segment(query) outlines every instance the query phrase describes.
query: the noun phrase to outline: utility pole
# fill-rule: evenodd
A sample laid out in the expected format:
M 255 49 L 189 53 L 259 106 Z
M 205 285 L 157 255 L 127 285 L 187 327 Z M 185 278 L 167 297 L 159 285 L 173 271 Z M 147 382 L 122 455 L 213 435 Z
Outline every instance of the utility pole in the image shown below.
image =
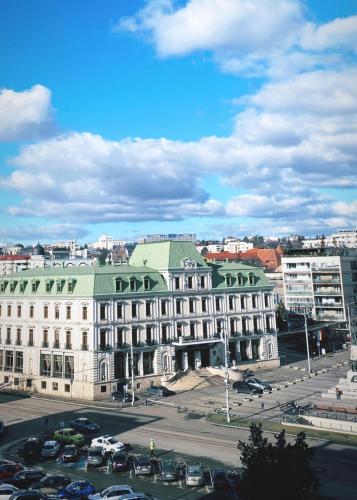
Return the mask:
M 307 354 L 308 366 L 308 370 L 309 376 L 311 375 L 311 371 L 310 358 L 309 350 L 308 331 L 307 320 L 307 316 L 306 312 L 303 312 L 304 318 L 305 332 L 306 346 Z
M 133 335 L 131 335 L 131 359 L 130 363 L 131 371 L 131 391 L 132 397 L 131 406 L 134 406 L 135 393 L 134 386 L 134 367 L 133 348 Z
M 228 339 L 227 330 L 225 329 L 224 328 L 223 333 L 224 350 L 225 362 L 225 375 L 224 379 L 225 389 L 226 414 L 226 419 L 227 423 L 230 423 L 230 419 L 229 400 L 229 381 L 228 360 L 228 352 L 227 343 Z

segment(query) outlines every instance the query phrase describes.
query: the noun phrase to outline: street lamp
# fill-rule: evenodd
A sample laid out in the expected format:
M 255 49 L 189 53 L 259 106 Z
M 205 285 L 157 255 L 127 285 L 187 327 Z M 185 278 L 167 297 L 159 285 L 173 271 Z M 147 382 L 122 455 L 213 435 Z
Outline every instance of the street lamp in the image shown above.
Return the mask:
M 225 384 L 225 392 L 226 414 L 226 419 L 227 423 L 230 423 L 229 397 L 229 381 L 228 360 L 228 345 L 227 347 L 228 339 L 227 331 L 226 329 L 221 327 L 223 334 L 222 336 L 221 334 L 221 340 L 224 344 L 225 369 L 224 386 Z
M 310 356 L 309 349 L 308 330 L 307 319 L 308 315 L 306 311 L 300 307 L 291 309 L 299 314 L 303 314 L 304 318 L 305 338 L 306 342 L 307 359 L 308 363 L 308 372 L 310 377 L 311 375 L 311 371 Z

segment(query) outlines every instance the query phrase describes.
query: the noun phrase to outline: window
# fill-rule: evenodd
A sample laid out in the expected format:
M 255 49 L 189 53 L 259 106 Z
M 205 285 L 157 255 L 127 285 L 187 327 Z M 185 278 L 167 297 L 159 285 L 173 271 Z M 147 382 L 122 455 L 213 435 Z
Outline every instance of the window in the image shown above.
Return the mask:
M 14 378 L 14 385 L 19 385 L 19 378 Z
M 258 323 L 258 319 L 255 315 L 253 318 L 253 329 L 255 333 L 259 331 Z
M 51 374 L 51 354 L 47 354 L 41 353 L 40 356 L 40 374 L 44 376 L 50 376 Z
M 132 318 L 136 318 L 138 314 L 137 315 L 138 309 L 138 304 L 136 302 L 132 302 L 131 305 L 131 312 Z
M 229 310 L 232 310 L 230 311 L 234 310 L 235 303 L 235 299 L 234 296 L 229 296 Z
M 71 307 L 72 306 L 68 305 L 66 307 L 66 318 L 67 320 L 71 319 Z
M 52 286 L 52 282 L 50 281 L 46 281 L 46 287 L 45 285 L 46 293 L 50 293 L 51 291 Z
M 243 277 L 241 273 L 239 273 L 237 279 L 238 277 L 238 284 L 239 286 L 243 286 L 244 282 L 243 281 Z
M 222 324 L 222 320 L 217 320 L 216 325 L 217 333 L 220 334 L 222 333 L 223 329 Z
M 60 330 L 55 330 L 54 333 L 54 343 L 53 347 L 55 348 L 59 348 L 60 347 L 60 343 L 59 336 L 60 338 L 59 331 Z
M 254 285 L 255 279 L 254 281 L 254 276 L 251 272 L 249 275 L 249 283 L 250 285 Z
M 106 330 L 102 329 L 100 331 L 100 337 L 99 342 L 101 351 L 106 349 L 107 342 L 106 344 Z
M 72 379 L 74 372 L 74 357 L 72 356 L 65 356 L 65 378 L 70 378 Z
M 42 346 L 44 347 L 48 347 L 49 343 L 48 345 L 48 330 L 46 329 L 44 330 L 43 331 L 43 341 Z
M 68 283 L 68 293 L 72 293 L 74 291 L 75 281 L 76 280 L 69 280 Z
M 88 309 L 86 305 L 85 305 L 83 306 L 82 307 L 82 320 L 87 320 L 88 318 Z
M 12 351 L 5 351 L 5 363 L 4 370 L 7 371 L 13 371 L 14 356 L 14 352 Z
M 265 318 L 266 326 L 266 331 L 269 332 L 271 331 L 271 318 L 270 316 L 266 316 Z
M 152 328 L 149 324 L 146 328 L 146 341 L 147 345 L 151 345 L 152 339 Z
M 60 315 L 60 309 L 59 305 L 55 305 L 55 319 L 59 319 Z
M 179 338 L 182 336 L 182 324 L 180 323 L 179 322 L 176 326 L 176 331 L 178 339 Z
M 182 312 L 182 300 L 180 299 L 176 299 L 176 314 L 181 314 Z
M 16 282 L 10 282 L 10 293 L 14 293 L 16 286 Z
M 48 319 L 48 305 L 44 305 L 43 312 L 44 319 Z
M 175 277 L 174 280 L 175 286 L 175 290 L 179 290 L 180 288 L 180 277 Z
M 12 305 L 8 304 L 7 309 L 7 316 L 10 317 L 11 317 L 11 306 Z
M 29 346 L 33 346 L 34 344 L 34 333 L 33 329 L 29 329 L 29 335 L 28 344 Z
M 215 301 L 216 311 L 221 311 L 221 298 L 219 297 L 215 297 Z
M 189 301 L 189 311 L 190 313 L 194 313 L 195 311 L 195 302 L 193 298 L 190 298 Z
M 87 350 L 88 348 L 88 333 L 87 331 L 83 331 L 82 334 L 82 350 Z
M 150 290 L 150 278 L 147 276 L 145 276 L 144 279 L 144 288 L 146 291 Z
M 21 318 L 22 312 L 22 307 L 21 305 L 17 305 L 17 317 L 20 318 Z
M 227 287 L 231 287 L 232 285 L 232 276 L 229 274 L 227 274 L 226 277 L 226 285 Z
M 1 282 L 0 285 L 0 292 L 3 293 L 5 292 L 6 286 L 6 282 L 4 283 L 5 282 Z
M 163 315 L 167 315 L 167 302 L 166 300 L 162 300 L 161 303 L 161 314 Z
M 246 318 L 242 318 L 242 333 L 245 334 L 247 333 L 247 322 Z
M 147 317 L 151 317 L 152 313 L 152 302 L 150 301 L 146 301 L 146 315 Z
M 117 315 L 117 319 L 122 319 L 123 317 L 123 304 L 121 303 L 117 303 L 116 305 Z
M 34 305 L 30 305 L 29 308 L 29 316 L 30 318 L 34 318 Z
M 27 388 L 31 388 L 32 386 L 32 379 L 26 379 L 26 386 Z
M 201 301 L 202 308 L 202 312 L 207 312 L 207 298 L 202 298 Z
M 207 321 L 203 321 L 202 325 L 203 337 L 204 338 L 206 339 L 208 336 L 208 328 Z
M 200 288 L 206 288 L 205 280 L 205 276 L 200 276 Z
M 264 303 L 265 307 L 270 307 L 270 295 L 268 294 L 264 294 Z
M 11 327 L 7 327 L 7 328 L 6 332 L 7 330 L 6 344 L 11 344 Z
M 167 339 L 167 325 L 163 324 L 165 325 L 162 325 L 161 329 L 161 333 L 162 343 L 166 343 Z
M 123 347 L 123 328 L 117 328 L 117 337 L 116 348 L 120 348 Z
M 122 292 L 123 290 L 123 285 L 122 280 L 121 278 L 117 278 L 115 281 L 115 291 L 118 292 Z
M 246 307 L 246 298 L 245 296 L 241 296 L 240 301 L 241 309 L 245 309 Z
M 62 280 L 61 282 L 60 280 L 56 282 L 56 292 L 59 293 L 62 291 Z
M 190 322 L 190 336 L 194 338 L 195 338 L 195 322 Z
M 192 289 L 193 287 L 193 278 L 192 276 L 188 276 L 187 279 L 187 287 L 188 289 Z
M 107 390 L 107 389 L 106 385 L 101 385 L 101 393 L 105 393 Z
M 46 381 L 41 381 L 41 389 L 46 389 Z
M 21 345 L 22 342 L 21 337 L 21 328 L 17 328 L 16 333 L 16 345 Z
M 252 305 L 253 309 L 257 308 L 258 299 L 257 295 L 252 295 Z
M 71 389 L 70 384 L 65 384 L 64 387 L 64 391 L 68 393 L 69 393 Z
M 21 280 L 19 287 L 20 293 L 24 293 L 26 284 L 26 282 L 22 281 Z
M 66 332 L 66 342 L 65 347 L 66 349 L 70 349 L 72 348 L 71 343 L 71 332 L 72 331 L 68 330 Z
M 33 281 L 32 284 L 32 288 L 31 286 L 32 293 L 36 293 L 38 285 L 38 282 L 37 281 Z
M 132 327 L 132 342 L 133 346 L 137 346 L 138 344 L 138 329 L 136 327 Z
M 106 320 L 106 313 L 107 307 L 106 309 L 106 304 L 100 304 L 100 320 Z
M 230 320 L 230 334 L 233 335 L 235 334 L 235 321 L 232 317 Z
M 52 385 L 53 392 L 54 391 L 58 391 L 58 384 L 57 382 L 53 382 Z
M 130 280 L 130 291 L 136 291 L 136 279 L 135 277 L 131 277 Z

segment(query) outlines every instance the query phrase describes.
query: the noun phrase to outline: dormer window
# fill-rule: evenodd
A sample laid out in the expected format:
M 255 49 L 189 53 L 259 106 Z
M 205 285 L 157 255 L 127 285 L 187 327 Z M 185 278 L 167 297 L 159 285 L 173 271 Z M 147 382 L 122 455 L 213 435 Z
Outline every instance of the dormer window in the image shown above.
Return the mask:
M 34 279 L 31 283 L 31 289 L 32 293 L 36 293 L 39 283 L 39 281 L 35 280 Z
M 250 285 L 254 285 L 254 275 L 255 274 L 251 273 L 249 275 L 249 283 Z
M 26 287 L 26 283 L 28 282 L 25 281 L 20 281 L 19 285 L 19 289 L 20 293 L 24 293 Z
M 53 282 L 50 280 L 46 280 L 45 289 L 46 287 L 46 293 L 50 293 L 52 288 Z
M 232 285 L 232 276 L 229 274 L 227 274 L 226 277 L 226 285 L 227 287 L 231 287 Z
M 150 278 L 147 276 L 145 276 L 144 279 L 144 290 L 148 291 L 149 289 L 150 291 Z
M 56 283 L 56 291 L 57 293 L 61 293 L 62 291 L 62 287 L 63 285 L 61 280 L 58 280 Z
M 4 293 L 6 288 L 7 283 L 6 281 L 2 281 L 0 284 L 0 293 Z
M 130 291 L 136 291 L 136 279 L 135 277 L 131 277 L 130 280 Z
M 75 285 L 76 281 L 77 280 L 71 279 L 69 279 L 68 282 L 68 293 L 72 293 L 74 290 Z
M 17 282 L 15 281 L 11 281 L 10 284 L 10 293 L 14 293 L 16 286 Z
M 238 281 L 238 284 L 239 286 L 243 286 L 244 283 L 242 274 L 240 272 L 237 277 Z
M 116 278 L 115 281 L 115 291 L 118 292 L 122 292 L 123 290 L 123 283 L 121 278 Z

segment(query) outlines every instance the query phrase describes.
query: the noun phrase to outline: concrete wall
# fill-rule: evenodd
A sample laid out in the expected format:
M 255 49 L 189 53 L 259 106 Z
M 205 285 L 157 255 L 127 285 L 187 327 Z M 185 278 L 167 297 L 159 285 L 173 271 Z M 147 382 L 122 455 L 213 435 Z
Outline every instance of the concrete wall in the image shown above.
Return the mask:
M 334 430 L 348 432 L 357 433 L 357 422 L 351 422 L 347 421 L 324 418 L 312 416 L 305 416 L 304 414 L 304 418 L 310 422 L 314 427 L 318 427 L 322 429 L 329 430 Z

